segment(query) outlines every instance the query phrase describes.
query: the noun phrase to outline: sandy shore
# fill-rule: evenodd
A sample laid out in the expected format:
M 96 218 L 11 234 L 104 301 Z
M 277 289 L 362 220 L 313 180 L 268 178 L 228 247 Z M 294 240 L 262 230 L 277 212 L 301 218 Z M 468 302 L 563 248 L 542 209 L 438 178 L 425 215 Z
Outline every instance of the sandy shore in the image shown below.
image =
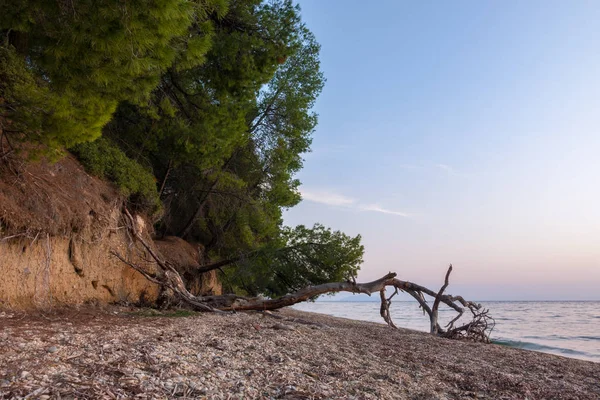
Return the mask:
M 383 325 L 288 310 L 279 313 L 285 320 L 254 314 L 215 315 L 207 314 L 184 317 L 149 316 L 117 308 L 106 310 L 93 309 L 37 315 L 0 313 L 0 398 L 115 398 L 301 399 L 600 399 L 600 364 L 494 345 L 472 344 L 435 338 L 423 333 L 407 330 L 393 330 Z

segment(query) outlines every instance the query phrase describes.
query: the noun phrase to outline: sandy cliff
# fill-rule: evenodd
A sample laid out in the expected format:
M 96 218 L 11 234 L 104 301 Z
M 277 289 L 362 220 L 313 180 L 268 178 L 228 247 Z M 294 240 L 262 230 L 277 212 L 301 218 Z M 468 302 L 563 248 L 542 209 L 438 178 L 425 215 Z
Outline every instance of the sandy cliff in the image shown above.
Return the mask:
M 151 271 L 156 267 L 143 255 L 131 250 L 131 239 L 123 226 L 121 216 L 122 198 L 111 185 L 87 174 L 82 167 L 71 155 L 56 163 L 26 163 L 18 158 L 0 163 L 0 307 L 12 309 L 44 308 L 93 302 L 107 303 L 120 302 L 134 303 L 155 302 L 160 289 L 110 255 L 111 250 L 127 255 L 133 262 L 144 265 Z M 181 240 L 168 239 L 157 245 L 180 267 L 191 277 L 191 269 L 198 258 L 197 248 Z M 206 293 L 220 294 L 220 286 L 214 275 L 193 278 L 190 284 L 195 294 Z M 150 242 L 151 226 L 142 216 L 136 216 L 138 226 Z

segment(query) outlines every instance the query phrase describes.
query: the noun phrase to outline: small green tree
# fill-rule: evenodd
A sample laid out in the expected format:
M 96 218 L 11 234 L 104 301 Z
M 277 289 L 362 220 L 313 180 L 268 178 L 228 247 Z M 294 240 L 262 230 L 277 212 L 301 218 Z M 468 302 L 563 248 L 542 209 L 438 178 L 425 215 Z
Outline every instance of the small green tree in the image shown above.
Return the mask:
M 302 225 L 282 228 L 278 237 L 272 239 L 263 247 L 252 252 L 242 254 L 207 265 L 201 269 L 205 271 L 232 266 L 224 275 L 226 280 L 234 290 L 241 291 L 254 296 L 260 294 L 271 296 L 279 296 L 311 285 L 355 279 L 363 261 L 364 247 L 361 243 L 361 236 L 351 237 L 339 231 L 334 231 L 316 223 L 311 229 Z

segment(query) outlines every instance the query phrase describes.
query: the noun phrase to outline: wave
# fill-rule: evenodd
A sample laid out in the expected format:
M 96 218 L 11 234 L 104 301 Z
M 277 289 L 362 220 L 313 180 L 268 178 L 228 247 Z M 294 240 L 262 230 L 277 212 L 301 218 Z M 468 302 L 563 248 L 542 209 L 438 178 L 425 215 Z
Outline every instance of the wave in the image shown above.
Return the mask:
M 493 343 L 510 347 L 528 350 L 538 351 L 543 352 L 558 353 L 567 355 L 584 357 L 588 359 L 598 359 L 599 357 L 593 354 L 581 351 L 560 347 L 544 345 L 536 343 L 513 340 L 503 339 L 501 340 L 492 340 Z
M 596 341 L 596 340 L 600 341 L 600 336 L 576 336 L 573 338 L 580 339 L 589 340 Z
M 600 336 L 591 336 L 583 335 L 575 336 L 553 335 L 542 336 L 532 335 L 523 336 L 523 338 L 529 339 L 550 340 L 557 340 L 566 341 L 577 340 L 596 341 L 600 341 Z

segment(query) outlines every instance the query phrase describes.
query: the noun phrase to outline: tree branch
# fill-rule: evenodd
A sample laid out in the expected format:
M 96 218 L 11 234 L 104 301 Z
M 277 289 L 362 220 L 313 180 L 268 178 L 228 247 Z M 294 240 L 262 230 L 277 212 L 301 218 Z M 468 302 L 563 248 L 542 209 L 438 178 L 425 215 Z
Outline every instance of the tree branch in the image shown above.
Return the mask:
M 445 278 L 444 285 L 440 289 L 435 298 L 432 308 L 432 312 L 430 316 L 430 320 L 431 324 L 430 328 L 432 333 L 436 333 L 437 334 L 439 330 L 439 326 L 437 322 L 438 318 L 438 309 L 443 293 L 449 284 L 449 276 L 452 270 L 452 265 L 450 265 L 447 271 Z
M 442 294 L 449 284 L 449 276 L 452 270 L 451 264 L 446 274 L 443 286 L 437 293 L 417 284 L 396 279 L 396 273 L 391 272 L 373 282 L 357 283 L 352 281 L 327 283 L 303 288 L 292 293 L 273 299 L 261 297 L 245 297 L 232 294 L 217 296 L 193 296 L 185 287 L 183 280 L 172 265 L 161 259 L 158 255 L 137 230 L 134 219 L 127 209 L 123 209 L 127 225 L 133 236 L 153 258 L 161 271 L 155 275 L 127 260 L 115 251 L 110 252 L 122 262 L 139 272 L 150 281 L 173 291 L 182 300 L 195 309 L 202 311 L 216 312 L 239 311 L 260 311 L 277 309 L 308 300 L 323 294 L 341 292 L 372 294 L 379 291 L 381 302 L 380 315 L 391 328 L 397 328 L 392 320 L 390 311 L 391 299 L 401 290 L 415 298 L 424 312 L 428 314 L 431 325 L 430 332 L 435 335 L 450 338 L 487 342 L 495 321 L 489 315 L 489 310 L 482 309 L 481 305 L 466 301 L 461 297 Z M 460 314 L 447 325 L 448 331 L 441 329 L 437 321 L 437 311 L 441 302 L 445 304 Z M 463 315 L 464 309 L 455 302 L 459 302 L 473 313 L 473 321 L 453 329 L 455 322 Z M 216 269 L 230 261 L 231 259 L 211 264 L 209 270 Z M 389 298 L 385 298 L 385 289 L 389 286 L 394 287 L 394 292 Z M 431 309 L 425 299 L 424 293 L 435 299 Z M 308 245 L 304 243 L 293 247 Z

